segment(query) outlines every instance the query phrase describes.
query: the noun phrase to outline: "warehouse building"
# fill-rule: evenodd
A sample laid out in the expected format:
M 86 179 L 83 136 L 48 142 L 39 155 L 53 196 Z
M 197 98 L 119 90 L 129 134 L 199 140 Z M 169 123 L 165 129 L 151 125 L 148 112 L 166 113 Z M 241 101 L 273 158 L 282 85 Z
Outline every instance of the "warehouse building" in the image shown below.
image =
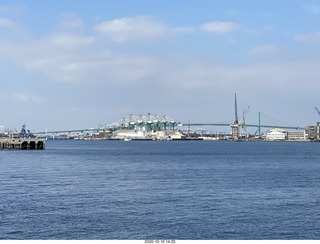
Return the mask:
M 125 129 L 121 129 L 114 132 L 113 137 L 116 139 L 123 139 L 127 138 L 134 139 L 142 139 L 146 137 L 146 133 L 143 131 L 129 130 Z
M 290 140 L 305 140 L 305 131 L 290 131 L 292 132 L 287 132 L 287 139 Z
M 287 131 L 277 128 L 270 130 L 267 132 L 266 139 L 269 140 L 286 140 L 287 138 Z

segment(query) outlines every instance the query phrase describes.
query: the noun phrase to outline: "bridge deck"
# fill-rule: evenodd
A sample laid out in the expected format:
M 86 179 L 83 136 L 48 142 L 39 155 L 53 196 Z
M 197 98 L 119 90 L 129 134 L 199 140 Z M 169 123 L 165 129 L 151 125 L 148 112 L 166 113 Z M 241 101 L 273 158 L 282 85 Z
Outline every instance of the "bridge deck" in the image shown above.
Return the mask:
M 98 128 L 89 128 L 91 129 L 65 130 L 55 131 L 39 132 L 33 133 L 38 135 L 53 134 L 70 133 L 74 133 L 78 132 L 80 133 L 89 132 L 98 132 L 102 130 Z M 219 126 L 230 127 L 230 124 L 224 123 L 182 123 L 178 125 L 181 126 Z M 300 130 L 304 130 L 304 127 L 294 126 L 290 126 L 272 125 L 260 125 L 260 127 L 261 128 L 278 128 L 283 129 Z M 259 126 L 259 125 L 253 124 L 246 124 L 247 127 L 253 127 L 258 128 Z

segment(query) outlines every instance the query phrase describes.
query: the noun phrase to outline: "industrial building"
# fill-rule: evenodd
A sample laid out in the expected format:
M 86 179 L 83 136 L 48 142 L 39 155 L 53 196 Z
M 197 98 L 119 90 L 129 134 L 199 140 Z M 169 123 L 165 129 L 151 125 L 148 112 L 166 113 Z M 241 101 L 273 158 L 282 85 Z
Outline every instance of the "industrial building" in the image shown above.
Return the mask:
M 291 132 L 287 132 L 287 139 L 290 140 L 303 140 L 307 139 L 305 137 L 305 131 L 289 131 Z
M 287 132 L 284 130 L 277 128 L 267 131 L 266 139 L 269 140 L 286 140 L 287 138 Z
M 266 139 L 269 140 L 286 140 L 299 141 L 304 140 L 306 139 L 305 135 L 305 131 L 286 131 L 282 129 L 277 128 L 267 131 Z
M 314 126 L 306 126 L 305 129 L 305 138 L 309 140 L 316 141 L 320 141 L 320 122 L 316 122 L 318 123 Z
M 151 131 L 155 131 L 170 130 L 174 131 L 175 127 L 180 124 L 171 118 L 165 115 L 161 116 L 155 115 L 149 113 L 146 115 L 141 115 L 143 114 L 137 115 L 130 114 L 126 117 L 121 118 L 119 121 L 107 125 L 108 128 L 118 129 L 122 128 L 126 128 L 130 130 L 136 130 L 149 132 Z
M 179 123 L 173 119 L 165 115 L 161 116 L 155 115 L 149 113 L 145 115 L 139 114 L 141 115 L 136 115 L 130 114 L 126 117 L 124 117 L 117 121 L 113 123 L 107 124 L 107 129 L 113 131 L 112 136 L 113 139 L 124 139 L 128 138 L 133 139 L 152 139 L 163 140 L 170 139 L 170 136 L 174 134 L 175 130 Z
M 116 139 L 123 139 L 127 138 L 134 139 L 142 139 L 146 137 L 146 133 L 143 131 L 131 130 L 125 129 L 121 129 L 116 131 L 113 133 L 113 138 Z

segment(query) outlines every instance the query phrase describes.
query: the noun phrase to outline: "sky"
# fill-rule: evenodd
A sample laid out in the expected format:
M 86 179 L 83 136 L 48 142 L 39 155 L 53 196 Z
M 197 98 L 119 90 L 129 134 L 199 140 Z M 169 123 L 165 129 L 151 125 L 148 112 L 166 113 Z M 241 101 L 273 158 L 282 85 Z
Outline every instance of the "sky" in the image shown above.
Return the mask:
M 320 106 L 320 1 L 304 0 L 272 0 L 266 1 L 244 0 L 192 0 L 121 0 L 117 1 L 99 0 L 59 0 L 53 1 L 31 0 L 0 0 L 0 91 L 1 115 L 0 124 L 7 128 L 20 128 L 24 122 L 31 131 L 80 129 L 96 127 L 114 122 L 129 114 L 148 114 L 166 115 L 180 122 L 208 123 L 234 121 L 234 94 L 237 94 L 239 118 L 245 108 L 251 106 L 245 121 L 258 124 L 258 112 L 287 125 L 299 126 L 314 125 L 320 118 L 313 106 Z

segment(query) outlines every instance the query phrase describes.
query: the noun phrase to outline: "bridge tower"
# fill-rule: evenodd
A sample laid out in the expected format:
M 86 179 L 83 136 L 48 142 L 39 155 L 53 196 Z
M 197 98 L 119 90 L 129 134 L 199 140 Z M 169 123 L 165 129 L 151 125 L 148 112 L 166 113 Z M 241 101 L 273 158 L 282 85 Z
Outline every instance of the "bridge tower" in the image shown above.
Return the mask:
M 237 109 L 237 105 L 236 92 L 235 94 L 235 118 L 234 123 L 230 125 L 231 127 L 231 134 L 232 140 L 237 140 L 239 137 L 239 125 L 238 120 Z

